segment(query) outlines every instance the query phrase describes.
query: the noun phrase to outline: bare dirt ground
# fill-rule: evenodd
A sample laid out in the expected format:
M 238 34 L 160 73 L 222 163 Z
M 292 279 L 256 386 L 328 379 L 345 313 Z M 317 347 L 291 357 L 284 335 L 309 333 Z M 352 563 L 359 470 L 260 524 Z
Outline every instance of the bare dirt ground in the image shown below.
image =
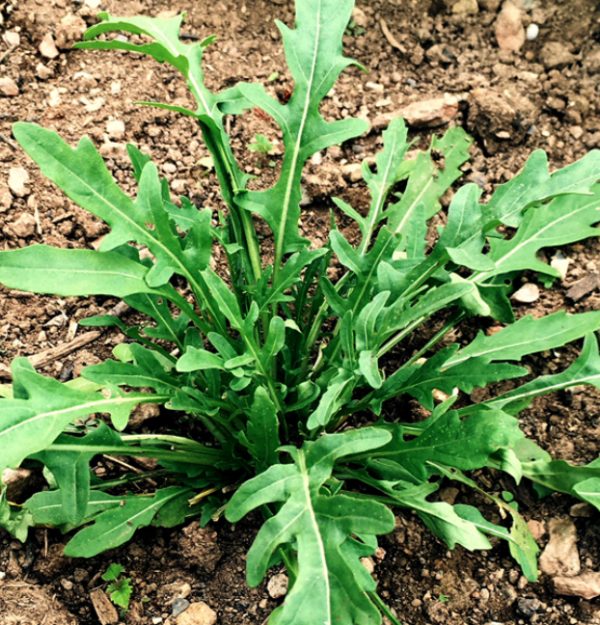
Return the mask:
M 358 163 L 378 148 L 383 119 L 411 104 L 446 97 L 445 105 L 427 103 L 408 109 L 415 117 L 411 134 L 424 146 L 431 133 L 423 114 L 429 112 L 441 129 L 449 123 L 463 126 L 476 137 L 471 164 L 465 168 L 465 177 L 488 190 L 517 172 L 532 149 L 545 148 L 554 167 L 561 166 L 600 146 L 600 6 L 596 0 L 514 0 L 521 10 L 519 19 L 530 37 L 517 52 L 500 49 L 496 35 L 501 0 L 362 0 L 346 38 L 347 50 L 370 71 L 348 70 L 325 105 L 330 117 L 367 116 L 375 126 L 368 136 L 340 148 L 330 149 L 307 168 L 305 227 L 314 239 L 324 241 L 331 194 L 364 206 L 367 195 L 356 175 Z M 115 177 L 133 192 L 133 182 L 124 147 L 129 141 L 148 151 L 170 179 L 173 192 L 188 194 L 199 206 L 219 206 L 218 190 L 197 129 L 190 120 L 136 106 L 136 99 L 188 103 L 184 86 L 172 70 L 128 54 L 75 51 L 69 48 L 100 9 L 122 14 L 188 11 L 185 32 L 202 38 L 216 32 L 219 41 L 207 52 L 207 79 L 217 89 L 245 80 L 267 81 L 282 98 L 291 88 L 273 18 L 292 23 L 291 0 L 136 1 L 130 0 L 0 0 L 0 244 L 4 250 L 37 242 L 67 247 L 95 246 L 106 231 L 102 225 L 60 195 L 19 150 L 11 136 L 10 124 L 25 119 L 56 129 L 71 143 L 86 133 L 99 145 Z M 252 524 L 232 528 L 223 522 L 206 532 L 194 526 L 171 531 L 144 530 L 130 545 L 91 560 L 69 560 L 61 556 L 62 536 L 39 529 L 24 546 L 0 534 L 0 625 L 98 624 L 89 592 L 103 584 L 99 578 L 111 561 L 123 564 L 134 585 L 133 606 L 122 622 L 132 625 L 174 623 L 173 606 L 184 601 L 208 603 L 223 625 L 260 625 L 276 604 L 264 587 L 248 591 L 244 582 L 244 553 L 253 538 Z M 600 601 L 559 596 L 548 574 L 535 584 L 527 584 L 502 546 L 489 553 L 448 552 L 409 513 L 398 517 L 397 530 L 382 542 L 384 553 L 374 566 L 383 596 L 406 625 L 506 625 L 516 623 L 571 625 L 600 623 Z M 75 300 L 14 294 L 0 289 L 0 360 L 5 366 L 17 355 L 32 355 L 63 344 L 84 333 L 74 322 L 117 303 L 106 299 Z M 600 398 L 588 390 L 551 396 L 537 403 L 524 414 L 524 429 L 549 451 L 567 460 L 583 462 L 599 456 Z M 600 265 L 597 241 L 561 250 L 570 263 L 564 280 L 542 290 L 537 302 L 519 305 L 519 314 L 549 312 L 564 308 L 581 311 L 599 308 Z M 518 489 L 523 513 L 536 524 L 540 547 L 546 546 L 550 519 L 563 518 L 575 525 L 582 571 L 600 571 L 600 529 L 598 515 L 562 496 L 539 502 L 528 489 Z M 268 120 L 251 113 L 232 123 L 237 153 L 249 172 L 268 176 L 269 166 L 246 148 L 257 131 L 278 140 Z M 82 349 L 48 363 L 41 370 L 66 380 L 108 352 L 121 337 L 108 332 Z M 539 374 L 559 370 L 574 356 L 571 348 L 529 359 L 527 364 Z M 22 189 L 8 187 L 10 170 L 21 166 L 28 172 Z M 509 483 L 496 485 L 485 474 L 491 488 L 515 490 Z M 461 499 L 462 493 L 447 489 L 443 496 Z

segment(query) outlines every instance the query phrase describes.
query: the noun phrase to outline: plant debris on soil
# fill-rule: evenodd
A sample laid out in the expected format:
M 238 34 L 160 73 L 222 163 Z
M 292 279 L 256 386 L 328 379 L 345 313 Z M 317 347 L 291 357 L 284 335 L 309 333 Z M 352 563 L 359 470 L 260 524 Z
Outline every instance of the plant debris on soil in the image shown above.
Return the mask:
M 316 156 L 304 174 L 304 230 L 317 243 L 324 244 L 333 194 L 361 207 L 367 198 L 360 176 L 360 162 L 381 143 L 380 131 L 392 117 L 404 114 L 419 145 L 447 124 L 464 126 L 476 139 L 471 163 L 464 168 L 465 179 L 479 184 L 486 192 L 518 171 L 532 150 L 543 147 L 557 168 L 600 146 L 600 4 L 595 0 L 366 0 L 359 2 L 345 39 L 348 54 L 361 61 L 370 71 L 348 70 L 324 106 L 331 119 L 357 115 L 372 121 L 371 134 Z M 104 226 L 56 191 L 14 144 L 10 127 L 17 120 L 33 121 L 56 130 L 73 143 L 86 133 L 96 142 L 118 182 L 133 190 L 133 178 L 125 151 L 127 141 L 150 153 L 170 180 L 172 192 L 188 194 L 199 206 L 219 207 L 218 187 L 197 127 L 188 119 L 134 104 L 139 100 L 158 100 L 187 105 L 186 88 L 171 69 L 128 54 L 102 56 L 70 49 L 101 9 L 120 15 L 188 13 L 184 31 L 192 38 L 217 33 L 219 41 L 206 52 L 207 81 L 212 88 L 225 88 L 240 80 L 263 80 L 284 99 L 291 89 L 273 16 L 293 21 L 291 0 L 205 0 L 170 2 L 166 0 L 0 0 L 0 241 L 4 250 L 38 242 L 61 247 L 97 247 L 105 232 Z M 270 582 L 254 590 L 245 586 L 244 555 L 254 536 L 252 522 L 233 527 L 222 521 L 203 530 L 196 524 L 173 530 L 144 529 L 126 546 L 90 560 L 69 560 L 62 555 L 63 539 L 58 532 L 35 529 L 26 545 L 0 534 L 0 625 L 94 625 L 100 623 L 195 625 L 260 625 L 286 590 L 280 571 L 273 571 Z M 411 515 L 399 515 L 395 532 L 384 539 L 372 566 L 383 597 L 406 625 L 600 624 L 600 528 L 598 513 L 559 494 L 540 502 L 532 491 L 506 483 L 498 487 L 514 492 L 543 551 L 540 583 L 527 583 L 503 546 L 488 553 L 449 552 Z M 77 321 L 115 306 L 107 298 L 61 299 L 0 291 L 0 378 L 13 357 L 51 353 L 38 361 L 41 371 L 66 381 L 110 351 L 123 338 L 110 330 L 83 341 Z M 577 389 L 538 400 L 523 416 L 524 431 L 559 458 L 586 463 L 598 456 L 600 435 L 600 393 Z M 600 246 L 597 240 L 565 248 L 551 260 L 565 278 L 548 286 L 527 275 L 516 301 L 520 314 L 542 314 L 565 308 L 578 312 L 600 308 Z M 269 120 L 252 112 L 231 121 L 236 152 L 248 173 L 260 175 L 267 185 L 280 160 L 282 143 Z M 134 588 L 128 613 L 99 612 L 92 596 L 106 587 L 100 577 L 112 562 L 122 565 Z M 527 364 L 539 375 L 561 370 L 574 354 L 567 348 L 528 359 Z M 247 149 L 258 133 L 273 144 L 269 156 Z M 137 415 L 137 428 L 161 416 L 153 411 Z M 449 501 L 461 500 L 461 490 L 446 487 L 441 494 Z M 108 459 L 97 466 L 100 472 L 115 469 Z M 479 477 L 493 486 L 491 473 Z M 27 491 L 25 477 L 16 483 Z M 396 409 L 412 410 L 411 402 Z

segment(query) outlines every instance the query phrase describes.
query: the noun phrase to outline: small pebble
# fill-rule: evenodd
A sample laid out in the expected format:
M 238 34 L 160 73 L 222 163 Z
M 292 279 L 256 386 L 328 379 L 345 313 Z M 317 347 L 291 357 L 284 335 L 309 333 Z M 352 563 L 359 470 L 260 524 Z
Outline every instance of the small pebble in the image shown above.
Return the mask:
M 532 303 L 538 300 L 540 295 L 539 287 L 535 284 L 531 283 L 526 283 L 517 291 L 512 295 L 512 299 L 518 302 L 523 303 Z
M 11 78 L 7 76 L 0 78 L 0 95 L 7 97 L 13 97 L 19 95 L 19 88 L 16 82 Z
M 189 607 L 176 618 L 176 625 L 214 625 L 217 621 L 217 613 L 204 602 L 191 603 Z
M 29 175 L 27 170 L 22 167 L 13 167 L 9 169 L 8 184 L 9 188 L 13 194 L 18 197 L 24 197 L 28 192 L 27 185 L 29 181 Z
M 10 47 L 17 47 L 20 43 L 20 36 L 17 32 L 13 31 L 6 31 L 2 37 L 3 41 Z
M 527 28 L 526 32 L 526 36 L 527 40 L 532 41 L 538 38 L 539 30 L 540 30 L 538 25 L 534 23 L 531 23 Z
M 108 134 L 110 138 L 115 140 L 119 140 L 123 138 L 125 134 L 125 123 L 121 120 L 109 120 L 106 124 L 106 129 Z
M 56 58 L 59 54 L 58 50 L 55 43 L 54 39 L 51 33 L 47 33 L 43 38 L 39 45 L 38 49 L 41 55 L 46 58 L 51 59 Z
M 173 601 L 172 608 L 172 616 L 177 617 L 187 609 L 190 607 L 190 603 L 187 599 L 181 598 L 177 598 Z
M 42 80 L 46 80 L 53 75 L 53 71 L 42 63 L 41 62 L 37 64 L 35 69 L 37 77 Z
M 273 576 L 269 581 L 267 585 L 267 589 L 268 593 L 271 598 L 276 599 L 283 597 L 287 594 L 288 586 L 288 577 L 284 573 L 280 573 Z

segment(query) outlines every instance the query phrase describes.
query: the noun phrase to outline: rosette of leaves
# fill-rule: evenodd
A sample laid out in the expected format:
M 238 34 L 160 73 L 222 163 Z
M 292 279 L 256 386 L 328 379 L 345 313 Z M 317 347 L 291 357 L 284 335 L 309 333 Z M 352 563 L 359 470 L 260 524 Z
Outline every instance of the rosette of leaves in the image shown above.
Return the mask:
M 373 165 L 363 164 L 363 177 L 372 198 L 369 207 L 354 207 L 338 198 L 327 245 L 315 250 L 301 227 L 302 171 L 313 154 L 366 133 L 368 125 L 361 119 L 324 120 L 320 108 L 341 72 L 354 62 L 343 55 L 342 40 L 353 6 L 353 0 L 304 0 L 297 2 L 295 29 L 279 24 L 294 90 L 285 104 L 261 85 L 243 83 L 215 94 L 205 86 L 201 58 L 213 38 L 187 44 L 180 36 L 182 18 L 114 17 L 104 13 L 78 48 L 119 50 L 148 55 L 180 72 L 197 104 L 195 109 L 148 102 L 195 118 L 212 157 L 224 202 L 218 216 L 184 198 L 174 198 L 149 155 L 128 146 L 138 190 L 133 198 L 119 187 L 88 137 L 72 148 L 55 132 L 24 121 L 14 125 L 14 137 L 39 168 L 72 200 L 111 228 L 99 249 L 58 249 L 42 245 L 0 252 L 0 282 L 9 288 L 67 296 L 121 297 L 136 313 L 137 324 L 107 315 L 86 319 L 83 325 L 116 327 L 126 337 L 111 359 L 83 370 L 82 377 L 65 383 L 38 374 L 24 357 L 12 362 L 12 385 L 0 402 L 0 470 L 22 466 L 43 470 L 49 485 L 17 505 L 1 493 L 0 524 L 23 540 L 31 524 L 74 532 L 65 549 L 69 556 L 88 557 L 126 542 L 140 526 L 175 526 L 192 517 L 238 520 L 254 509 L 266 517 L 248 557 L 248 583 L 259 584 L 271 566 L 285 565 L 291 590 L 270 621 L 276 625 L 322 624 L 369 625 L 395 618 L 378 597 L 375 583 L 360 562 L 377 548 L 377 536 L 393 531 L 393 512 L 412 511 L 447 545 L 484 550 L 503 540 L 529 580 L 537 579 L 536 546 L 515 503 L 477 483 L 480 470 L 506 473 L 516 483 L 531 481 L 541 497 L 558 490 L 600 508 L 600 461 L 580 467 L 552 457 L 523 435 L 518 414 L 540 395 L 586 384 L 600 387 L 599 312 L 515 318 L 510 299 L 515 279 L 525 270 L 550 283 L 558 274 L 537 252 L 596 236 L 600 212 L 600 151 L 552 173 L 544 152 L 534 151 L 522 171 L 484 201 L 477 185 L 456 186 L 469 155 L 470 138 L 456 127 L 419 152 L 412 151 L 403 120 L 394 120 L 383 134 L 384 144 Z M 261 108 L 281 130 L 285 150 L 279 178 L 270 189 L 255 191 L 233 153 L 224 118 L 251 108 Z M 562 372 L 531 379 L 521 359 L 584 339 L 580 356 Z M 103 455 L 152 458 L 157 468 L 100 479 L 91 469 Z M 482 495 L 500 512 L 492 520 L 474 505 L 445 503 L 435 494 L 446 480 Z M 153 403 L 163 408 L 164 424 L 156 434 L 131 432 L 127 425 L 133 409 Z M 256 233 L 259 219 L 270 228 L 275 252 L 271 261 Z M 399 397 L 416 400 L 428 416 L 420 419 L 404 409 Z M 347 239 L 336 224 L 341 217 L 354 223 L 359 242 Z M 453 339 L 465 324 L 482 328 L 472 339 Z M 152 476 L 156 491 L 142 493 L 131 484 Z M 471 401 L 471 391 L 491 386 L 483 401 Z M 451 189 L 456 190 L 447 210 L 439 201 Z M 512 380 L 499 395 L 495 383 Z M 483 330 L 499 323 L 504 327 L 492 334 Z M 222 265 L 210 263 L 218 247 Z

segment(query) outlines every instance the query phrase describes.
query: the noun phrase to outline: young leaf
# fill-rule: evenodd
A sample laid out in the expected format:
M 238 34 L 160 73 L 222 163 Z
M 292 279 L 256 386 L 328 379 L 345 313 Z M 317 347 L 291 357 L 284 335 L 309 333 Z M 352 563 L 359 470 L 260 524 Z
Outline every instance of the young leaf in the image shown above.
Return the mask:
M 363 167 L 364 177 L 371 194 L 371 204 L 367 218 L 360 218 L 359 223 L 363 237 L 358 251 L 363 255 L 369 248 L 370 242 L 375 230 L 381 219 L 385 204 L 394 186 L 398 181 L 399 173 L 409 146 L 407 139 L 408 130 L 403 119 L 399 118 L 392 121 L 383 135 L 384 148 L 376 157 L 376 173 L 365 163 Z
M 287 448 L 293 459 L 293 464 L 278 464 L 242 485 L 228 505 L 225 516 L 234 523 L 252 510 L 268 503 L 283 502 L 279 512 L 265 523 L 259 532 L 247 558 L 248 584 L 255 586 L 262 580 L 278 547 L 285 544 L 296 544 L 298 564 L 296 580 L 276 618 L 280 625 L 305 625 L 341 623 L 353 624 L 382 622 L 379 613 L 367 593 L 374 591 L 374 582 L 366 581 L 359 558 L 347 545 L 352 536 L 374 535 L 389 531 L 393 528 L 393 516 L 386 507 L 378 502 L 344 494 L 328 494 L 321 489 L 332 472 L 335 462 L 345 457 L 371 450 L 385 444 L 391 438 L 387 432 L 370 428 L 323 436 L 315 442 L 305 444 L 302 449 Z
M 442 139 L 434 139 L 429 153 L 420 153 L 408 181 L 407 187 L 400 200 L 387 209 L 386 213 L 388 226 L 394 234 L 405 234 L 407 228 L 412 222 L 419 205 L 423 207 L 422 220 L 427 220 L 433 216 L 439 208 L 439 201 L 442 196 L 461 175 L 460 166 L 468 159 L 471 139 L 462 129 L 457 127 L 449 130 Z M 404 237 L 402 245 L 405 248 L 411 245 L 411 241 Z
M 243 440 L 244 444 L 248 447 L 256 463 L 257 472 L 260 472 L 277 463 L 278 457 L 277 450 L 280 445 L 279 426 L 277 411 L 267 392 L 263 387 L 258 387 L 255 393 L 249 413 L 249 420 Z

